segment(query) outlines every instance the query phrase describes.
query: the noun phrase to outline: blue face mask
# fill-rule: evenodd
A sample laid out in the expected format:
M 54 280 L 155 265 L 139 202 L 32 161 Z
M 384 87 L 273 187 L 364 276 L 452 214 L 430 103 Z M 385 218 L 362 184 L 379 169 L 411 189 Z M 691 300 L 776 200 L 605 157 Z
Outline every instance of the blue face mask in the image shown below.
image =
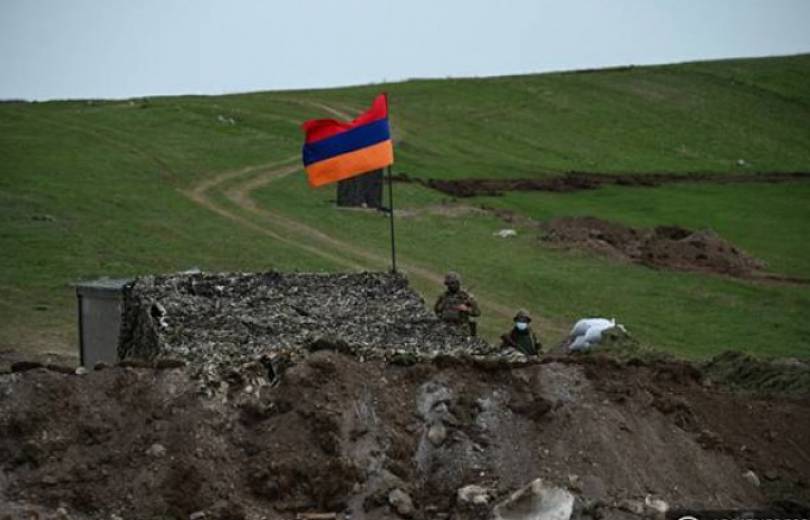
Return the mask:
M 522 331 L 527 329 L 528 327 L 528 323 L 520 321 L 517 321 L 515 325 L 517 329 Z

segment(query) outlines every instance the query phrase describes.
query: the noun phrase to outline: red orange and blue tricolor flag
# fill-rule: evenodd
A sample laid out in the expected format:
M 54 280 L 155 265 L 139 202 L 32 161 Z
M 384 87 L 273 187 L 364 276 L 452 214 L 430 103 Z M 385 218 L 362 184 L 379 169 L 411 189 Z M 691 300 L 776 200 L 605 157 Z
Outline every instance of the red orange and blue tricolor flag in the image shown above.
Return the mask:
M 393 163 L 393 150 L 388 119 L 388 103 L 386 94 L 380 94 L 373 102 L 371 108 L 350 122 L 339 121 L 334 119 L 321 119 L 305 121 L 302 126 L 307 138 L 301 152 L 310 187 L 316 187 L 342 180 L 388 166 Z

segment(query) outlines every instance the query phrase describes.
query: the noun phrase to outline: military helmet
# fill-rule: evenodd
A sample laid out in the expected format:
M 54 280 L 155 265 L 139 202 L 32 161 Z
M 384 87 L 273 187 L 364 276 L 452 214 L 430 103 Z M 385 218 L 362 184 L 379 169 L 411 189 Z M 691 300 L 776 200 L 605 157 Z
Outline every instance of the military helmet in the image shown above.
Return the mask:
M 455 272 L 451 271 L 445 275 L 444 284 L 447 285 L 453 283 L 461 284 L 461 278 L 459 274 Z
M 530 315 L 527 310 L 523 309 L 519 309 L 513 319 L 515 321 L 520 321 L 531 322 L 532 320 Z

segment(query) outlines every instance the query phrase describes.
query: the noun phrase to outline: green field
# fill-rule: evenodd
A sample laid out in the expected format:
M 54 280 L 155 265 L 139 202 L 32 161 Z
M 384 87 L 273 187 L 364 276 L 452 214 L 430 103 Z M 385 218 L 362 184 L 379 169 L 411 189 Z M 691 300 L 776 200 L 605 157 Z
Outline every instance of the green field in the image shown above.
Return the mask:
M 298 124 L 311 117 L 333 117 L 329 110 L 357 114 L 382 89 L 390 93 L 397 162 L 395 170 L 420 178 L 547 177 L 574 170 L 613 173 L 717 173 L 810 171 L 810 54 L 790 57 L 707 62 L 590 72 L 459 80 L 422 80 L 330 90 L 273 92 L 208 97 L 192 96 L 124 100 L 0 103 L 0 350 L 74 352 L 76 343 L 74 282 L 103 276 L 120 277 L 198 267 L 205 270 L 346 270 L 387 268 L 387 222 L 381 214 L 334 209 L 334 187 L 310 190 L 297 166 L 302 137 Z M 489 213 L 465 208 L 482 205 L 507 209 L 540 221 L 564 215 L 591 215 L 640 227 L 668 224 L 713 229 L 749 253 L 766 261 L 770 271 L 810 279 L 810 181 L 779 184 L 678 184 L 653 188 L 619 187 L 565 194 L 523 192 L 458 201 L 414 184 L 396 186 L 400 262 L 428 301 L 442 289 L 435 278 L 447 269 L 459 270 L 485 306 L 484 333 L 491 337 L 508 326 L 511 309 L 526 306 L 537 316 L 542 339 L 555 344 L 574 320 L 585 315 L 616 316 L 643 344 L 689 357 L 705 357 L 729 348 L 765 355 L 810 355 L 810 286 L 743 281 L 712 275 L 654 270 L 582 252 L 560 251 L 540 242 L 533 227 L 505 223 Z M 491 235 L 503 227 L 517 227 L 518 238 L 505 240 Z

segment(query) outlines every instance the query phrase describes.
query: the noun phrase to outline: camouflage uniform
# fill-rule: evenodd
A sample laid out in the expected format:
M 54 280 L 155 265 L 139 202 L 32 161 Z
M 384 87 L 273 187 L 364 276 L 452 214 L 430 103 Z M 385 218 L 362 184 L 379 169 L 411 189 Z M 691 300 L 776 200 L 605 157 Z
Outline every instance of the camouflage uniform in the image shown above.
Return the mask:
M 536 356 L 542 352 L 542 345 L 532 329 L 528 325 L 531 321 L 531 317 L 527 311 L 520 309 L 515 316 L 514 319 L 516 326 L 512 328 L 510 332 L 501 336 L 503 348 L 513 348 L 525 355 L 530 356 Z M 517 328 L 518 320 L 527 324 L 525 329 L 521 330 Z
M 461 282 L 460 276 L 451 272 L 445 278 L 445 284 L 449 289 L 439 296 L 434 306 L 434 310 L 437 316 L 445 322 L 459 326 L 459 328 L 463 333 L 475 336 L 476 332 L 476 322 L 470 318 L 481 316 L 480 310 L 474 296 L 460 288 Z M 468 310 L 461 310 L 457 308 L 463 305 L 467 306 Z

